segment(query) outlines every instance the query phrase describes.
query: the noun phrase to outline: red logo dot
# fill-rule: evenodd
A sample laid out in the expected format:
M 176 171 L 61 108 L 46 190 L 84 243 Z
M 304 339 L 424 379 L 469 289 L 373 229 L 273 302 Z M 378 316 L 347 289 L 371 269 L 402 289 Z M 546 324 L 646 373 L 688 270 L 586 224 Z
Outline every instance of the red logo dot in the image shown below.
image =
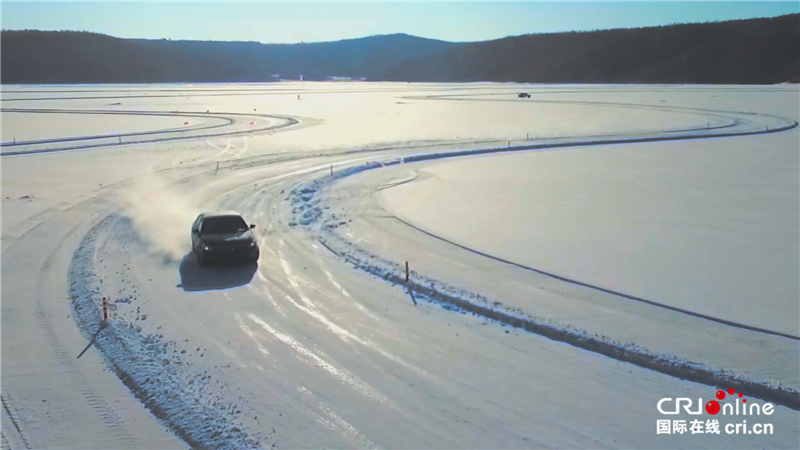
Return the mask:
M 736 392 L 735 391 L 733 388 L 729 388 L 728 391 L 729 394 L 732 395 Z
M 741 400 L 744 402 L 742 403 L 746 403 L 746 399 Z
M 722 400 L 727 396 L 723 390 L 718 390 L 716 394 L 717 399 Z
M 712 400 L 707 403 L 705 407 L 707 412 L 712 415 L 714 415 L 718 414 L 720 410 L 720 406 L 718 402 L 713 400 Z
M 740 398 L 743 397 L 743 393 L 739 393 L 738 395 Z

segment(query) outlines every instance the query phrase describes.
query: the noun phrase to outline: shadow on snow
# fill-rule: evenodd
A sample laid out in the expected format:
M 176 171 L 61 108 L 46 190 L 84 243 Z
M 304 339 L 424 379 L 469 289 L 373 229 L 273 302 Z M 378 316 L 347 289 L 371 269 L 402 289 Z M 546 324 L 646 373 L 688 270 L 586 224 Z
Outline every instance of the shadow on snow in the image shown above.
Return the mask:
M 199 267 L 197 261 L 193 251 L 182 257 L 179 270 L 181 283 L 176 286 L 187 292 L 228 289 L 249 284 L 258 268 L 257 263 L 249 262 L 245 263 L 229 262 L 210 265 L 206 267 Z

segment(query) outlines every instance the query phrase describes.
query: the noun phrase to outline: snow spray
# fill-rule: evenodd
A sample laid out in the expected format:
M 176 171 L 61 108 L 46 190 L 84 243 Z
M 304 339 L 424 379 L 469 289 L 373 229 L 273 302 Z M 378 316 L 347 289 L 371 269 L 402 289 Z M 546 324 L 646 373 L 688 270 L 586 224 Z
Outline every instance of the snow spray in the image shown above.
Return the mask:
M 136 231 L 153 252 L 167 257 L 173 261 L 179 261 L 190 249 L 189 230 L 192 222 L 200 211 L 199 206 L 195 205 L 188 194 L 181 192 L 176 188 L 154 174 L 150 174 L 136 179 L 128 188 L 121 191 L 124 198 L 123 214 L 130 219 Z

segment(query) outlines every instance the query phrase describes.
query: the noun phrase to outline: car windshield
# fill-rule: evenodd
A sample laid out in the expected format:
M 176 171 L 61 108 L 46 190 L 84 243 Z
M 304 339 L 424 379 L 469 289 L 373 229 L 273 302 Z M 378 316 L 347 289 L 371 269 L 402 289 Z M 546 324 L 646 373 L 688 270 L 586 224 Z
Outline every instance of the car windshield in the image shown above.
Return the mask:
M 214 217 L 206 219 L 203 224 L 202 234 L 230 234 L 245 231 L 248 229 L 247 225 L 241 217 L 237 216 L 222 216 L 220 217 Z

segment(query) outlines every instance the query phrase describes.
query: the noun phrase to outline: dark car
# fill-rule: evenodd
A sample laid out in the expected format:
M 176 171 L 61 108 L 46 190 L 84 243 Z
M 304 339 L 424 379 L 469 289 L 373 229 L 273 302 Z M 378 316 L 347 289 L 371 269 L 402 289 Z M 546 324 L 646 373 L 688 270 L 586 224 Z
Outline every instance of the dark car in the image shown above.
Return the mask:
M 529 98 L 532 96 L 528 93 L 524 92 L 518 94 L 518 98 Z
M 255 226 L 254 224 L 248 225 L 238 213 L 232 212 L 222 213 L 204 213 L 199 215 L 194 222 L 191 229 L 192 247 L 200 266 L 206 266 L 209 262 L 237 261 L 256 262 L 260 255 L 258 246 L 252 230 Z

